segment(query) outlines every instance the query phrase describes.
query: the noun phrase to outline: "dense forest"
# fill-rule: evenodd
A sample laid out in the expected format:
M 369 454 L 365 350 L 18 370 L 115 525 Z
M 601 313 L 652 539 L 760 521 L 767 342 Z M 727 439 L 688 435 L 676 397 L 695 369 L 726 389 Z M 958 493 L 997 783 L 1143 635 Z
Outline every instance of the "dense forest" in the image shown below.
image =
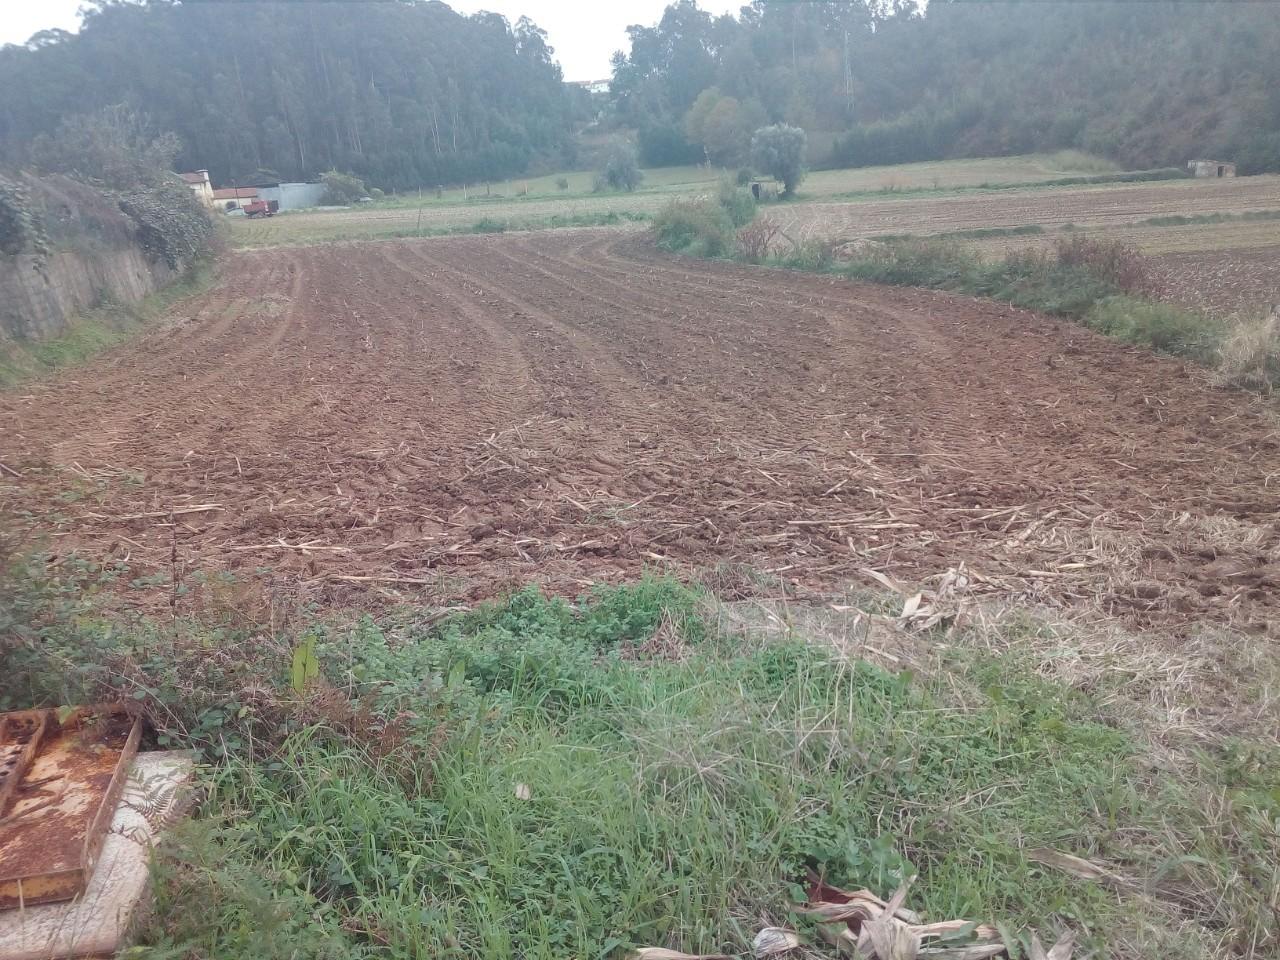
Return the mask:
M 654 26 L 631 26 L 629 51 L 617 53 L 604 126 L 638 138 L 642 161 L 649 167 L 690 162 L 743 163 L 755 128 L 782 121 L 808 131 L 811 159 L 818 164 L 861 165 L 1078 147 L 1113 158 L 1128 167 L 1180 165 L 1195 155 L 1237 160 L 1243 173 L 1280 169 L 1280 18 L 1274 4 L 1217 0 L 1159 3 L 932 0 L 924 10 L 913 0 L 757 0 L 735 15 L 713 17 L 690 0 L 678 0 Z M 79 34 L 45 31 L 24 45 L 0 47 L 0 163 L 17 166 L 38 157 L 39 139 L 70 117 L 120 105 L 147 116 L 155 131 L 176 133 L 180 168 L 209 168 L 218 183 L 307 178 L 338 168 L 389 190 L 492 179 L 573 164 L 575 121 L 586 119 L 585 94 L 563 83 L 545 34 L 526 18 L 512 24 L 495 14 L 460 15 L 441 2 L 180 3 L 175 0 L 92 0 Z
M 1280 17 L 1274 4 L 1223 1 L 1154 3 L 932 0 L 924 12 L 911 0 L 774 0 L 745 6 L 738 16 L 713 17 L 688 0 L 670 5 L 658 25 L 630 27 L 630 51 L 615 55 L 612 89 L 616 123 L 639 129 L 642 158 L 651 165 L 701 160 L 731 162 L 743 153 L 750 129 L 762 122 L 788 122 L 808 129 L 819 162 L 861 165 L 966 156 L 990 156 L 1075 147 L 1109 156 L 1130 167 L 1178 165 L 1197 155 L 1237 159 L 1245 173 L 1280 169 Z
M 216 183 L 270 178 L 303 179 L 332 168 L 351 171 L 387 189 L 502 177 L 524 171 L 532 161 L 560 167 L 572 145 L 570 100 L 544 33 L 524 18 L 513 26 L 497 15 L 462 16 L 438 2 L 342 3 L 176 3 L 171 0 L 93 0 L 78 34 L 47 30 L 25 45 L 0 47 L 0 162 L 25 163 L 30 143 L 67 117 L 122 103 L 147 115 L 156 130 L 176 132 L 181 144 L 176 163 L 183 169 L 209 168 Z

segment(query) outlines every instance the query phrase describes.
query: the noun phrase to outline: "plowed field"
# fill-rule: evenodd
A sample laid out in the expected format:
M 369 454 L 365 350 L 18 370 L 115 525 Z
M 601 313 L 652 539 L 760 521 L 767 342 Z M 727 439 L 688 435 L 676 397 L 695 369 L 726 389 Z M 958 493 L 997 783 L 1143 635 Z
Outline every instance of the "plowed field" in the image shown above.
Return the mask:
M 1191 216 L 1221 213 L 1236 214 L 1280 209 L 1280 177 L 1265 176 L 1222 180 L 1184 180 L 1116 186 L 1110 185 L 1070 188 L 1010 190 L 991 193 L 936 197 L 926 194 L 847 203 L 831 202 L 796 203 L 768 213 L 793 237 L 836 239 L 905 233 L 927 235 L 975 229 L 1010 228 L 1031 224 L 1056 229 L 1069 223 L 1089 228 L 1127 225 L 1159 216 Z M 1258 235 L 1258 241 L 1244 240 L 1238 245 L 1275 244 L 1280 231 L 1275 221 L 1234 225 L 1240 234 Z
M 233 254 L 218 288 L 179 307 L 167 324 L 86 366 L 0 398 L 0 503 L 10 520 L 46 536 L 56 555 L 128 562 L 139 602 L 164 602 L 176 578 L 187 588 L 216 572 L 297 585 L 322 604 L 412 595 L 471 601 L 528 578 L 565 592 L 652 566 L 720 567 L 722 586 L 826 592 L 868 581 L 862 567 L 917 581 L 966 562 L 981 592 L 1094 609 L 1172 627 L 1209 619 L 1263 631 L 1280 611 L 1280 428 L 1259 403 L 1209 386 L 1200 373 L 1065 324 L 987 301 L 661 256 L 629 232 L 562 232 L 326 246 Z

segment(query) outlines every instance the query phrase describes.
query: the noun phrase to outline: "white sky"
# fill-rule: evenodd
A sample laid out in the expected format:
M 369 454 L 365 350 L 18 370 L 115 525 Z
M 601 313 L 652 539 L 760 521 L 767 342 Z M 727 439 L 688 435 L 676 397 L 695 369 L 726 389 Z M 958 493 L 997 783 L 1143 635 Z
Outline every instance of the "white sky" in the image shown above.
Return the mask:
M 627 47 L 625 28 L 632 23 L 651 25 L 659 19 L 669 0 L 451 0 L 450 5 L 463 14 L 486 10 L 503 14 L 514 23 L 522 15 L 527 15 L 549 33 L 549 40 L 568 80 L 605 80 L 610 75 L 609 58 L 613 51 Z M 34 33 L 48 28 L 77 29 L 79 22 L 77 11 L 83 0 L 0 0 L 0 43 L 23 43 Z M 699 0 L 699 5 L 713 14 L 737 12 L 746 0 Z

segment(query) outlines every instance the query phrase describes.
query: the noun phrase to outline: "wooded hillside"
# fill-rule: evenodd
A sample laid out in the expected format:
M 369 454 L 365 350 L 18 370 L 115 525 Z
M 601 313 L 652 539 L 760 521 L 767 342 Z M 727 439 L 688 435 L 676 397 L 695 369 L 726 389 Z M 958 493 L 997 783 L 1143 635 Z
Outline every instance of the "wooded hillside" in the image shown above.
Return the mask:
M 1237 159 L 1244 173 L 1280 168 L 1280 17 L 1274 4 L 1221 1 L 1177 3 L 933 0 L 923 15 L 911 0 L 758 1 L 734 16 L 714 17 L 681 0 L 654 27 L 632 27 L 630 52 L 615 57 L 613 85 L 618 122 L 639 128 L 646 163 L 657 164 L 732 153 L 744 129 L 764 118 L 801 125 L 828 145 L 827 160 L 843 165 L 868 165 L 962 156 L 990 156 L 1075 147 L 1106 155 L 1130 167 L 1180 165 L 1196 155 Z
M 55 30 L 36 35 L 28 45 L 0 47 L 0 160 L 20 162 L 26 146 L 38 133 L 51 131 L 61 118 L 123 103 L 148 114 L 155 129 L 175 131 L 183 142 L 177 163 L 184 169 L 209 168 L 216 183 L 267 177 L 303 179 L 332 168 L 350 171 L 388 189 L 511 176 L 539 157 L 559 166 L 570 143 L 569 101 L 543 32 L 525 18 L 513 26 L 496 15 L 462 16 L 438 2 L 353 3 L 185 4 L 154 0 L 141 4 L 95 0 L 78 35 Z

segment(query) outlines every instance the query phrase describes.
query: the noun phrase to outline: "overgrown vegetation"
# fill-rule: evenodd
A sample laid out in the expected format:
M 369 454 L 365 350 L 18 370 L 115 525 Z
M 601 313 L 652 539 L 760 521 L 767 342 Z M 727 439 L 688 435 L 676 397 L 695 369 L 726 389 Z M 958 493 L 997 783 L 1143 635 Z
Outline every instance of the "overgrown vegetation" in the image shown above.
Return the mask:
M 729 255 L 735 251 L 735 231 L 753 222 L 757 207 L 752 193 L 726 177 L 721 180 L 715 198 L 693 198 L 673 200 L 654 217 L 654 228 L 658 245 L 665 250 L 706 257 L 721 257 Z
M 28 190 L 19 180 L 0 176 L 0 253 L 12 256 L 24 253 L 47 254 L 49 246 L 47 236 L 38 216 L 34 213 Z
M 882 283 L 928 287 L 1001 299 L 1035 311 L 1069 317 L 1091 328 L 1126 341 L 1207 364 L 1215 362 L 1227 326 L 1201 313 L 1149 299 L 1153 288 L 1144 256 L 1125 244 L 1075 235 L 1054 242 L 1053 249 L 1012 253 L 998 260 L 988 260 L 952 240 L 905 240 L 870 244 L 832 268 L 846 275 Z M 790 265 L 793 259 L 784 254 L 779 260 Z
M 192 264 L 212 246 L 215 228 L 206 210 L 183 183 L 172 174 L 172 165 L 181 145 L 172 133 L 156 133 L 147 118 L 124 106 L 113 106 L 91 114 L 78 114 L 63 118 L 53 132 L 38 136 L 32 145 L 30 161 L 41 174 L 60 174 L 92 187 L 116 205 L 136 226 L 138 242 L 152 259 L 176 270 Z M 38 217 L 28 212 L 28 223 L 38 223 Z
M 323 203 L 330 205 L 345 205 L 355 203 L 360 200 L 368 194 L 365 183 L 358 177 L 331 169 L 320 176 L 325 188 Z
M 654 217 L 654 228 L 658 245 L 669 252 L 681 252 L 704 257 L 722 257 L 733 251 L 733 223 L 725 209 L 717 203 L 703 199 L 684 199 L 671 202 Z
M 91 598 L 130 573 L 64 564 L 61 581 L 47 580 L 37 559 L 0 580 L 2 707 L 124 698 L 143 706 L 162 745 L 195 747 L 209 764 L 200 815 L 161 856 L 156 908 L 139 956 L 296 957 L 611 957 L 634 943 L 742 953 L 763 922 L 809 924 L 790 915 L 807 868 L 836 883 L 888 893 L 910 873 L 921 876 L 912 902 L 929 916 L 999 920 L 1010 931 L 1076 927 L 1088 948 L 1117 957 L 1199 958 L 1214 948 L 1266 951 L 1278 934 L 1269 910 L 1280 799 L 1266 747 L 1229 746 L 1204 759 L 1194 778 L 1152 774 L 1139 735 L 1085 694 L 1040 679 L 1011 655 L 999 659 L 954 647 L 945 671 L 915 676 L 848 659 L 817 638 L 740 635 L 716 629 L 703 595 L 666 578 L 595 590 L 574 605 L 529 591 L 441 622 L 412 610 L 381 622 L 318 623 L 301 615 L 285 633 L 268 632 L 230 607 L 206 606 L 202 619 L 113 621 Z M 1028 852 L 1043 845 L 1101 860 L 1135 881 L 1113 889 L 1038 865 Z M 234 595 L 235 583 L 209 581 L 206 590 Z M 316 667 L 296 670 L 300 650 Z

